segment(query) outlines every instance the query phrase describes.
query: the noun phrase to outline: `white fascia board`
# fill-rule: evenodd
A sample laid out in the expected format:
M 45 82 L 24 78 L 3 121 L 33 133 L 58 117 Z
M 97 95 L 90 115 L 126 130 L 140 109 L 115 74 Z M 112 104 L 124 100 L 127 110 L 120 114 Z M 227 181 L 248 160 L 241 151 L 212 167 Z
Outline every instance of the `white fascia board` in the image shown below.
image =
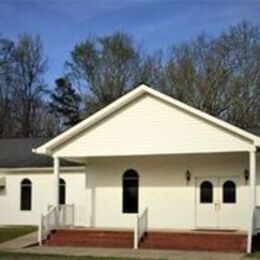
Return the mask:
M 53 167 L 24 167 L 22 168 L 0 168 L 0 173 L 35 173 L 48 172 L 53 171 Z M 74 166 L 68 167 L 70 166 L 65 166 L 60 168 L 61 172 L 75 172 L 73 171 L 80 172 L 85 172 L 85 167 L 83 166 Z
M 159 99 L 171 104 L 176 107 L 199 117 L 218 126 L 236 134 L 250 141 L 254 144 L 259 142 L 258 137 L 248 132 L 226 122 L 220 119 L 214 117 L 198 109 L 194 108 L 179 101 L 173 98 L 142 84 L 141 85 L 112 103 L 81 122 L 41 146 L 36 149 L 32 149 L 34 153 L 52 155 L 52 149 L 60 145 L 65 141 L 91 126 L 122 107 L 143 94 L 147 93 Z

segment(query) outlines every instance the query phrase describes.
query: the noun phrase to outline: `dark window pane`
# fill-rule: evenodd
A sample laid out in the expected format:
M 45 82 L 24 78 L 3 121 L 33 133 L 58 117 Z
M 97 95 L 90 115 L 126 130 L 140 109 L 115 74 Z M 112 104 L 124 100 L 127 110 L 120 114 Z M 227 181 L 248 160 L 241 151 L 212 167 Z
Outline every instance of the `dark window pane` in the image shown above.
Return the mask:
M 213 201 L 213 185 L 208 181 L 204 181 L 200 186 L 200 202 L 203 203 L 212 203 Z
M 226 181 L 223 186 L 223 203 L 236 203 L 236 186 L 234 182 L 232 181 Z
M 139 178 L 137 173 L 133 170 L 129 170 L 124 174 L 123 179 L 123 213 L 138 213 L 138 186 Z
M 21 197 L 20 206 L 21 210 L 31 210 L 32 192 L 32 188 L 31 181 L 27 179 L 24 179 L 21 183 Z
M 61 205 L 65 205 L 66 203 L 66 182 L 62 179 L 60 179 L 59 182 L 59 204 Z

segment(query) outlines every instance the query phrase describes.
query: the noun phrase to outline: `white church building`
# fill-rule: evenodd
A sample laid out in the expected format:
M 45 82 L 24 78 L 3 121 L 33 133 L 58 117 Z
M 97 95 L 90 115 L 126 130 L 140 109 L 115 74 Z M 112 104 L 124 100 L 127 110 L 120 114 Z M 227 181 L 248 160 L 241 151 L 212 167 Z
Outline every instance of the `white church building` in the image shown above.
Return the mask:
M 253 238 L 260 227 L 260 136 L 243 130 L 165 95 L 146 86 L 141 85 L 98 112 L 51 140 L 39 139 L 8 139 L 0 141 L 0 225 L 39 225 L 39 243 L 49 245 L 61 245 L 111 247 L 147 248 L 251 252 Z

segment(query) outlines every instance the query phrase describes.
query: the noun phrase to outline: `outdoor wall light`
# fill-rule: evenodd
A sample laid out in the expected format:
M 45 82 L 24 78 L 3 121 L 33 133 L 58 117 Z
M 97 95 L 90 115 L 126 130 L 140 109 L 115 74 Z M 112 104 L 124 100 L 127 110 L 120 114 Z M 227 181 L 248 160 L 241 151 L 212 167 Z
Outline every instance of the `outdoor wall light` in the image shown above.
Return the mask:
M 186 178 L 187 184 L 188 185 L 191 178 L 191 173 L 188 169 L 185 174 Z
M 246 185 L 249 179 L 249 173 L 248 169 L 245 169 L 244 172 L 245 183 Z

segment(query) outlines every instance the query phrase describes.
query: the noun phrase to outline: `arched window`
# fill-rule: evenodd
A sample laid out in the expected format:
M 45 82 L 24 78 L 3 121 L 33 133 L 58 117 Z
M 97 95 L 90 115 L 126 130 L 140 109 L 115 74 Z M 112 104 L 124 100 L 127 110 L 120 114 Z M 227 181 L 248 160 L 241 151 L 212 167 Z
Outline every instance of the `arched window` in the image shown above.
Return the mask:
M 20 209 L 23 210 L 31 210 L 32 198 L 32 184 L 30 180 L 28 179 L 23 179 L 21 182 L 21 194 Z
M 59 181 L 59 204 L 61 205 L 65 205 L 66 203 L 66 183 L 64 179 L 60 178 Z
M 138 191 L 139 181 L 139 177 L 136 171 L 132 170 L 128 170 L 124 173 L 123 178 L 123 213 L 138 213 Z
M 212 183 L 208 181 L 205 181 L 201 183 L 200 188 L 200 203 L 212 203 L 213 201 L 213 187 Z
M 229 180 L 230 181 L 226 181 L 223 185 L 223 203 L 236 203 L 236 185 L 233 181 Z

